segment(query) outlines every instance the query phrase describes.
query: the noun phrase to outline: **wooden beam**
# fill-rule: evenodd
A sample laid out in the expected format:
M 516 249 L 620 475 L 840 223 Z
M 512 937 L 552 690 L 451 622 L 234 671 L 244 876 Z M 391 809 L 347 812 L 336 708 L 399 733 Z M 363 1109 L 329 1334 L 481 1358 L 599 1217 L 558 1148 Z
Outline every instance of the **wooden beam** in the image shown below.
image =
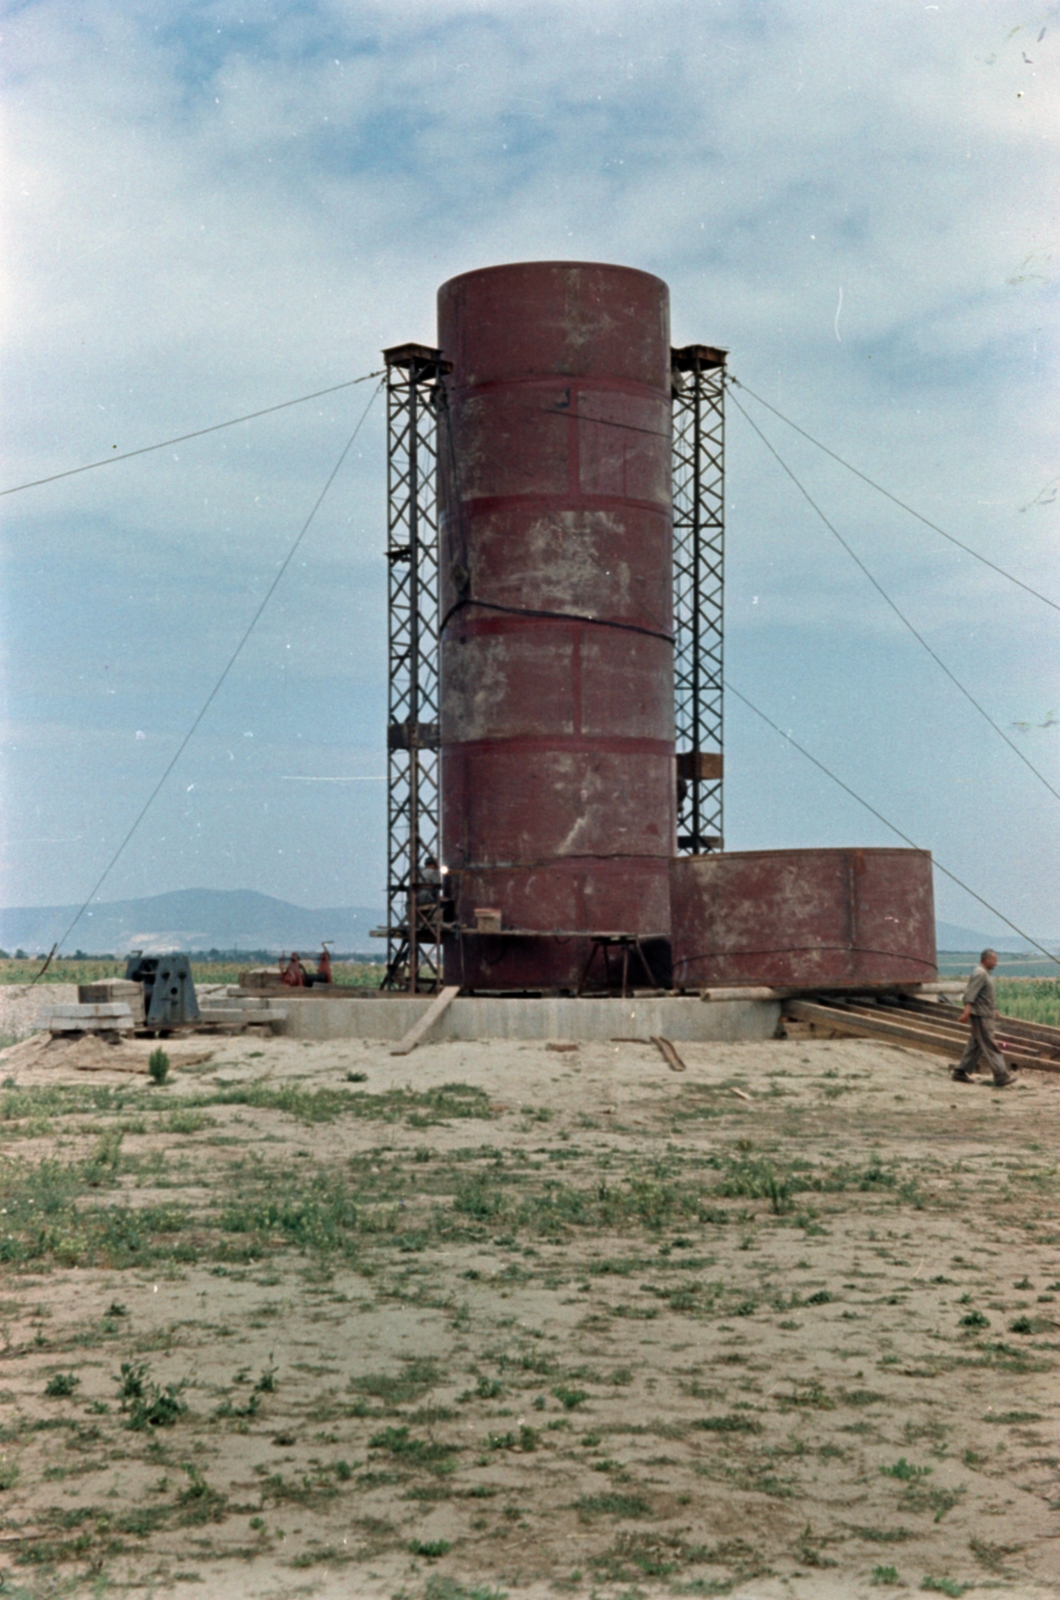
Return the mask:
M 862 1011 L 797 1000 L 785 1002 L 785 1014 L 797 1020 L 828 1028 L 832 1031 L 898 1043 L 955 1060 L 961 1055 L 967 1038 L 961 1033 L 899 1023 Z M 1048 1060 L 1017 1050 L 1008 1049 L 1004 1053 L 1011 1066 L 1060 1074 L 1060 1061 Z
M 671 1069 L 676 1072 L 685 1072 L 686 1064 L 682 1059 L 672 1041 L 663 1036 L 651 1036 L 651 1041 L 657 1048 Z
M 443 989 L 416 1023 L 390 1052 L 392 1056 L 403 1056 L 409 1054 L 424 1040 L 437 1024 L 459 992 L 459 986 L 448 986 Z

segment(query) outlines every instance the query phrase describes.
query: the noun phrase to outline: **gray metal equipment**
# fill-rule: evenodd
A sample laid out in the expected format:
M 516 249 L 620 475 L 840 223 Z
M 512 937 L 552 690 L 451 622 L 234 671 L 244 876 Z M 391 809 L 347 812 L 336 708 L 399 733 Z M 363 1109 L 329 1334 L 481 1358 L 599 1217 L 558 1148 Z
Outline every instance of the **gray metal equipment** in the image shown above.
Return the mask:
M 188 956 L 180 953 L 147 957 L 135 952 L 128 960 L 125 978 L 142 983 L 144 992 L 144 1026 L 148 1029 L 167 1030 L 201 1020 Z

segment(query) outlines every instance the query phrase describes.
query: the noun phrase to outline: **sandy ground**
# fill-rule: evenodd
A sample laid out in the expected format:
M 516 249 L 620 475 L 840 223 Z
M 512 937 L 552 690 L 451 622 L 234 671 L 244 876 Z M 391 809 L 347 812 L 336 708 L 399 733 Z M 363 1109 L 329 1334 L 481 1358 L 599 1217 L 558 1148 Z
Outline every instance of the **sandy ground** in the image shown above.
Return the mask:
M 393 1596 L 408 1600 L 704 1595 L 848 1597 L 903 1590 L 1029 1596 L 1060 1594 L 1060 1222 L 1056 1219 L 1060 1082 L 1029 1078 L 1016 1090 L 952 1085 L 943 1062 L 863 1041 L 681 1045 L 688 1071 L 673 1073 L 651 1046 L 444 1043 L 396 1059 L 381 1045 L 226 1039 L 172 1050 L 172 1081 L 158 1089 L 142 1077 L 146 1045 L 105 1046 L 89 1072 L 67 1047 L 17 1047 L 2 1057 L 0 1229 L 0 1595 Z

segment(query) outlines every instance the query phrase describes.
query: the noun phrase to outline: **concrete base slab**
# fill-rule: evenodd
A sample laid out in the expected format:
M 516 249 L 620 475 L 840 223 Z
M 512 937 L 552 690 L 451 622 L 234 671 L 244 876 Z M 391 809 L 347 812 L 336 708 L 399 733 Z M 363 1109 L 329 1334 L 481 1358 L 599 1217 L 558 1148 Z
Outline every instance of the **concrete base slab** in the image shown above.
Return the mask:
M 692 997 L 584 998 L 471 997 L 455 998 L 431 1035 L 429 1040 L 507 1039 L 607 1040 L 614 1038 L 648 1039 L 660 1035 L 679 1041 L 760 1041 L 774 1037 L 781 1015 L 780 1000 L 726 1000 L 705 1002 Z M 432 997 L 382 996 L 360 1000 L 301 999 L 293 992 L 283 1000 L 287 1015 L 281 1031 L 285 1036 L 317 1040 L 348 1038 L 398 1040 L 404 1036 L 432 1005 Z

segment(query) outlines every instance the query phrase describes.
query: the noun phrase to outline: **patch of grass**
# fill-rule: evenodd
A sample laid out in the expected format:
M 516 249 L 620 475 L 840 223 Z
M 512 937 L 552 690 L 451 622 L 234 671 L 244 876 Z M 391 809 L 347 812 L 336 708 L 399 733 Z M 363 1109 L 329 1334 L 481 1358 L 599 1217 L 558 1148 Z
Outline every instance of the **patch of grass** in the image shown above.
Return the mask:
M 582 1520 L 588 1520 L 596 1516 L 610 1516 L 617 1519 L 650 1517 L 653 1513 L 650 1504 L 642 1495 L 612 1492 L 595 1495 L 583 1495 L 573 1505 Z
M 166 1051 L 160 1047 L 152 1051 L 148 1060 L 148 1071 L 154 1083 L 159 1086 L 166 1083 L 170 1067 L 170 1059 Z
M 762 1429 L 761 1423 L 753 1417 L 741 1414 L 730 1414 L 696 1419 L 690 1424 L 694 1428 L 717 1433 L 761 1433 Z
M 559 1384 L 552 1387 L 552 1393 L 568 1411 L 578 1409 L 589 1397 L 589 1393 L 585 1390 L 569 1387 L 564 1384 Z
M 925 1576 L 921 1584 L 921 1590 L 942 1593 L 948 1596 L 959 1597 L 963 1595 L 969 1586 L 947 1577 L 937 1577 Z
M 476 1585 L 470 1588 L 466 1587 L 448 1575 L 435 1574 L 428 1579 L 423 1600 L 507 1600 L 507 1592 L 485 1585 Z
M 430 1441 L 411 1435 L 408 1426 L 389 1426 L 369 1438 L 369 1449 L 384 1451 L 411 1465 L 427 1465 L 436 1466 L 440 1463 L 447 1462 L 456 1452 L 459 1447 L 447 1443 Z
M 293 1085 L 273 1088 L 263 1084 L 250 1083 L 221 1088 L 213 1092 L 191 1097 L 188 1102 L 191 1106 L 244 1105 L 257 1109 L 280 1111 L 310 1125 L 334 1120 L 341 1115 L 353 1115 L 364 1119 L 394 1122 L 406 1118 L 416 1126 L 426 1126 L 454 1119 L 471 1118 L 493 1119 L 489 1097 L 481 1088 L 454 1083 L 427 1090 L 394 1089 L 377 1094 L 328 1088 L 308 1089 Z
M 871 1581 L 875 1585 L 889 1585 L 896 1584 L 900 1581 L 897 1569 L 892 1565 L 877 1565 L 872 1570 Z
M 439 1383 L 439 1378 L 436 1363 L 429 1359 L 412 1359 L 407 1362 L 401 1372 L 394 1374 L 367 1374 L 351 1378 L 347 1386 L 350 1391 L 378 1399 L 393 1407 L 420 1399 Z
M 978 1310 L 973 1310 L 963 1315 L 959 1320 L 959 1326 L 966 1329 L 973 1330 L 983 1329 L 991 1325 L 988 1318 Z
M 410 1542 L 409 1549 L 412 1554 L 428 1559 L 437 1559 L 443 1557 L 451 1551 L 452 1545 L 450 1541 L 439 1539 L 426 1541 L 420 1540 L 414 1540 Z

